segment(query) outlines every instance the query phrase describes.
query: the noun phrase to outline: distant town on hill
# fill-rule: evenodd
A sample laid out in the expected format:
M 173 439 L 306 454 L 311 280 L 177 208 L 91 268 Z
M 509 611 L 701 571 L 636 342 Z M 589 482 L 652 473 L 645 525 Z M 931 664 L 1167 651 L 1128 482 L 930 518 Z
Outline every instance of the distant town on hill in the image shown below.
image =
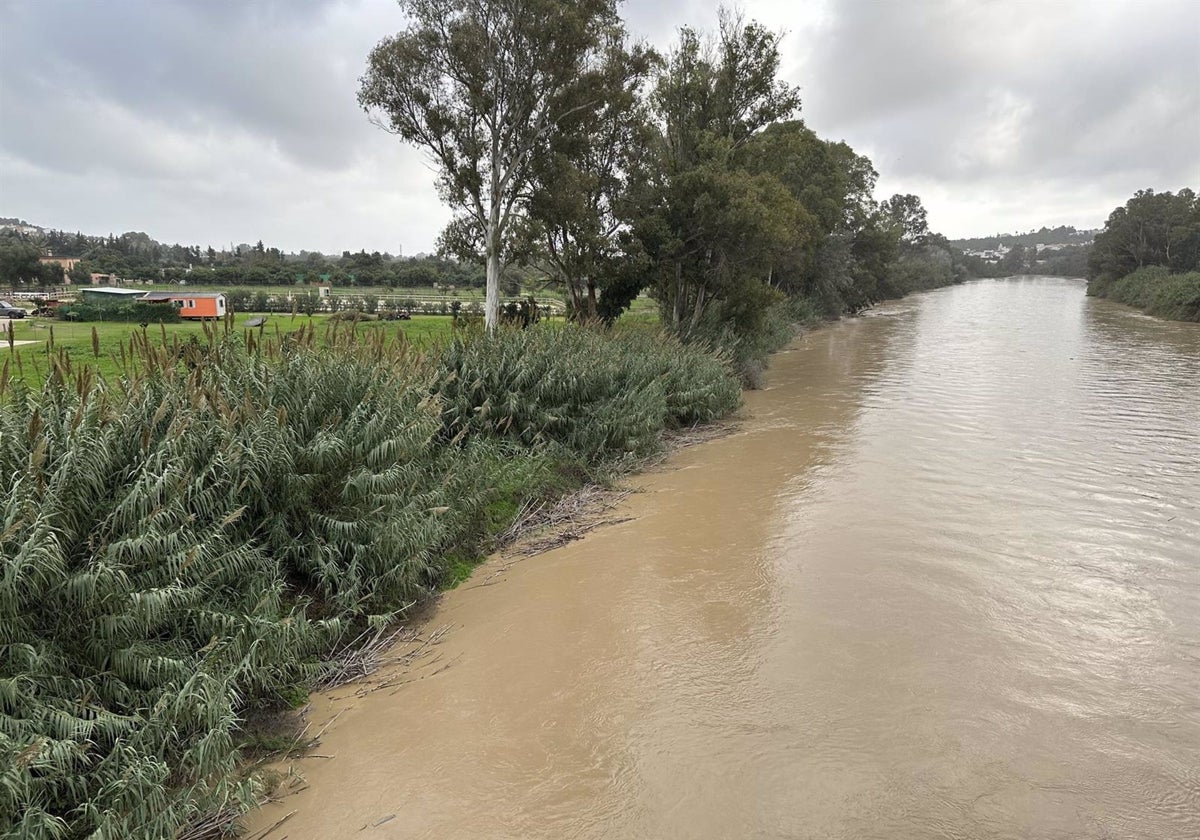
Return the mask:
M 1088 258 L 1097 230 L 1079 230 L 1072 226 L 1044 227 L 1024 233 L 998 234 L 989 236 L 952 240 L 950 244 L 962 252 L 965 261 L 978 276 L 1003 276 L 1013 274 L 1031 273 L 1058 276 L 1081 277 L 1086 275 Z

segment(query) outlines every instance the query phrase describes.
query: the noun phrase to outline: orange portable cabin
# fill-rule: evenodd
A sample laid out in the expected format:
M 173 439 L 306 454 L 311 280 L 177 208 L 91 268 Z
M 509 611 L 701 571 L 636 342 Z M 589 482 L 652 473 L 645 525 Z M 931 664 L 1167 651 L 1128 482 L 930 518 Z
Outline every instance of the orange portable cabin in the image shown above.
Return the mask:
M 147 302 L 170 303 L 179 309 L 181 317 L 187 319 L 208 319 L 223 318 L 226 313 L 226 302 L 224 294 L 209 292 L 195 292 L 191 293 L 175 292 L 149 292 L 140 299 Z

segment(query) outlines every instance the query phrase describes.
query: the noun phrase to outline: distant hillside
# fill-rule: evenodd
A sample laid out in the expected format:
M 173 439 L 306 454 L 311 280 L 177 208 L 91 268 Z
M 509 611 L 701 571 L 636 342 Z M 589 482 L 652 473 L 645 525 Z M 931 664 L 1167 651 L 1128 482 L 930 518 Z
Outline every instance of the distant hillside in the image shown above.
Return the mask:
M 1069 245 L 1085 245 L 1092 242 L 1097 230 L 1078 230 L 1072 226 L 1064 226 L 1049 228 L 1043 226 L 1040 230 L 1032 230 L 1026 233 L 998 234 L 990 236 L 954 240 L 950 243 L 966 252 L 998 249 L 1002 246 L 1010 248 L 1016 245 L 1032 246 Z
M 11 231 L 22 234 L 37 234 L 44 233 L 45 229 L 16 217 L 0 217 L 0 231 Z
M 1031 273 L 1058 276 L 1080 277 L 1085 276 L 1088 256 L 1097 230 L 1078 230 L 1072 226 L 1061 226 L 1054 228 L 1044 227 L 1024 233 L 1004 234 L 955 240 L 950 243 L 963 252 L 965 262 L 976 276 L 1002 276 Z

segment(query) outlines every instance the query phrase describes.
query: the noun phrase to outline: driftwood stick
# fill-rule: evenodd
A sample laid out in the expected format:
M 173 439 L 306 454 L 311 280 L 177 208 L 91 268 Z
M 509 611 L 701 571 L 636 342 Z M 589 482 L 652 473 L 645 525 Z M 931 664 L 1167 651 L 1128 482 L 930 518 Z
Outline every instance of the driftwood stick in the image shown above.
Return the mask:
M 270 834 L 280 827 L 296 814 L 297 810 L 293 810 L 265 829 L 249 838 L 249 840 L 263 840 Z

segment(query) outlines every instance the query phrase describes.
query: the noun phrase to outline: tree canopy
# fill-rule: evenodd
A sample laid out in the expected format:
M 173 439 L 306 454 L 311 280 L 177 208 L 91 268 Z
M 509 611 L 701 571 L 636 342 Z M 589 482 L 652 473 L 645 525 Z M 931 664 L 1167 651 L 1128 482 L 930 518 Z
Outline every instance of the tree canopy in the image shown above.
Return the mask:
M 426 151 L 438 169 L 438 187 L 445 201 L 458 212 L 448 237 L 457 249 L 477 252 L 486 263 L 487 285 L 485 316 L 489 331 L 499 323 L 499 277 L 513 245 L 511 237 L 538 160 L 556 126 L 573 115 L 602 107 L 602 97 L 580 96 L 580 91 L 593 88 L 605 72 L 606 47 L 623 31 L 614 0 L 401 0 L 400 5 L 411 21 L 407 29 L 380 42 L 370 54 L 359 92 L 359 103 L 385 128 Z

